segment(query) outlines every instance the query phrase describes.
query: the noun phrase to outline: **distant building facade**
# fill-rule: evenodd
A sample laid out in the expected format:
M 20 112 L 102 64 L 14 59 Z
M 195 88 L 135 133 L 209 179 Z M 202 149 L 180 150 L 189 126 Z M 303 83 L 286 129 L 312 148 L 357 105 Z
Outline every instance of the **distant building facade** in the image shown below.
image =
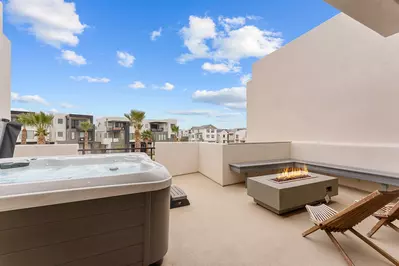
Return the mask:
M 129 120 L 125 117 L 103 117 L 96 120 L 96 132 L 95 136 L 97 141 L 101 143 L 101 148 L 107 148 L 105 149 L 114 148 L 123 148 L 130 147 L 130 124 Z
M 189 141 L 192 142 L 207 142 L 216 143 L 217 141 L 217 129 L 215 126 L 208 124 L 210 125 L 205 125 L 197 127 L 192 127 L 189 131 Z

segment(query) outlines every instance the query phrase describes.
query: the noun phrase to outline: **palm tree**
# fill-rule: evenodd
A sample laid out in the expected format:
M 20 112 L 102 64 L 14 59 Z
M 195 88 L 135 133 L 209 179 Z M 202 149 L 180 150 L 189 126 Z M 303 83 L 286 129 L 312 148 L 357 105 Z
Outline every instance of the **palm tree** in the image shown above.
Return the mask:
M 144 130 L 141 134 L 142 139 L 145 141 L 146 148 L 147 148 L 148 144 L 149 139 L 150 140 L 152 141 L 153 138 L 152 133 L 150 130 Z M 146 149 L 147 154 L 148 152 L 148 150 Z
M 31 123 L 33 124 L 30 124 L 36 127 L 35 137 L 36 135 L 38 138 L 37 143 L 39 144 L 43 144 L 47 143 L 45 137 L 49 134 L 48 129 L 51 124 L 54 117 L 55 116 L 51 114 L 47 114 L 43 112 L 39 112 L 41 113 L 36 113 L 30 114 Z
M 23 127 L 21 135 L 21 144 L 26 144 L 27 138 L 27 133 L 26 126 L 28 126 L 32 125 L 31 113 L 22 113 L 17 116 L 17 121 L 23 125 Z
M 84 147 L 83 147 L 85 150 L 89 148 L 88 137 L 88 131 L 93 128 L 93 124 L 88 121 L 83 121 L 85 122 L 81 122 L 80 125 L 81 130 L 85 131 L 84 132 Z
M 172 124 L 171 129 L 174 134 L 174 141 L 178 141 L 178 136 L 177 138 L 179 131 L 179 126 L 173 125 Z
M 145 112 L 138 110 L 131 110 L 130 113 L 126 113 L 124 114 L 127 119 L 129 119 L 130 122 L 133 126 L 135 130 L 135 146 L 136 150 L 140 151 L 141 145 L 141 135 L 142 123 L 145 117 Z

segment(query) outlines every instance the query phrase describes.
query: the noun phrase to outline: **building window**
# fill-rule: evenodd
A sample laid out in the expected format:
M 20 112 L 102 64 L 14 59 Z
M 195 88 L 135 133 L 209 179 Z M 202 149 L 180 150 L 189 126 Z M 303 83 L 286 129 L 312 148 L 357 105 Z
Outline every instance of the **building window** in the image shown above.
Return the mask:
M 62 132 L 57 132 L 57 137 L 61 137 L 62 139 L 63 135 L 63 132 L 61 131 Z
M 27 139 L 33 139 L 34 137 L 34 132 L 35 134 L 34 130 L 27 130 Z
M 85 132 L 80 132 L 79 135 L 80 138 L 83 138 L 85 134 Z
M 206 135 L 206 138 L 209 138 L 209 135 Z
M 75 138 L 75 132 L 71 132 L 71 139 L 74 140 Z
M 211 130 L 207 129 L 207 133 L 210 133 L 210 131 Z
M 223 140 L 223 143 L 226 143 L 226 140 Z
M 215 138 L 215 135 L 210 136 L 213 138 Z
M 59 119 L 57 120 L 58 122 L 56 123 L 60 124 L 63 124 L 63 119 Z
M 223 134 L 223 138 L 227 137 L 225 136 L 227 135 Z

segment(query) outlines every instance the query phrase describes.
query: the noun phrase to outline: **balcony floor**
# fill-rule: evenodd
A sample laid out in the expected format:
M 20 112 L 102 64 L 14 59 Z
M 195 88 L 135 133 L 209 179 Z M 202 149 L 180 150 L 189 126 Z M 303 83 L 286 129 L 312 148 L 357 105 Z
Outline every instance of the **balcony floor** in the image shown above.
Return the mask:
M 191 174 L 173 178 L 173 183 L 181 187 L 188 195 L 191 205 L 171 210 L 169 250 L 162 265 L 271 265 L 275 266 L 284 265 L 346 265 L 343 258 L 323 231 L 319 231 L 305 238 L 301 237 L 301 233 L 313 225 L 309 220 L 306 211 L 295 212 L 288 216 L 281 217 L 255 204 L 252 199 L 246 195 L 246 190 L 242 184 L 222 187 L 200 174 Z M 335 233 L 336 237 L 356 265 L 392 265 L 391 263 L 348 231 L 345 235 Z M 373 237 L 374 242 L 399 260 L 399 234 L 392 229 L 386 227 L 381 229 Z M 330 206 L 338 210 L 367 194 L 340 186 L 339 196 L 333 197 L 334 201 Z M 355 228 L 361 233 L 365 235 L 377 220 L 370 217 Z

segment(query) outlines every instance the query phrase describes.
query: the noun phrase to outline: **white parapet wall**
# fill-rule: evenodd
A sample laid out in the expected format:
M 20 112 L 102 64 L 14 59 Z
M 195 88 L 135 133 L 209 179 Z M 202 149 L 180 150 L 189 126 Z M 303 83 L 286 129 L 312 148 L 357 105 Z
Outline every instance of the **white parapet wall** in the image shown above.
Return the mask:
M 377 171 L 399 173 L 399 168 L 398 160 L 399 158 L 399 145 L 391 144 L 370 144 L 348 143 L 341 143 L 293 141 L 291 145 L 291 155 L 292 159 L 311 161 L 337 165 L 370 169 Z
M 185 174 L 198 172 L 199 167 L 198 152 L 199 144 L 197 143 L 179 142 L 157 142 L 155 146 L 155 160 L 163 165 L 167 167 L 168 170 L 172 176 L 181 175 Z
M 51 156 L 60 156 L 75 155 L 79 155 L 78 150 L 79 147 L 78 144 L 56 144 L 42 145 L 35 144 L 31 145 L 16 145 L 14 153 L 14 157 L 28 157 Z
M 227 145 L 220 144 L 216 143 L 210 143 L 202 142 L 198 143 L 199 147 L 199 172 L 211 179 L 217 183 L 223 186 L 224 185 L 223 180 L 223 150 Z
M 399 154 L 399 145 L 391 144 L 377 144 L 341 143 L 294 141 L 291 145 L 291 155 L 292 159 L 310 161 L 336 165 L 369 169 L 384 172 L 399 173 L 399 166 L 398 162 Z M 356 179 L 339 178 L 339 184 L 360 189 L 366 191 L 373 191 L 381 188 L 380 184 Z M 396 187 L 390 187 L 393 189 Z
M 269 143 L 254 143 L 236 144 L 224 145 L 223 152 L 223 185 L 228 185 L 243 182 L 245 177 L 236 174 L 230 171 L 229 164 L 233 163 L 248 162 L 271 160 L 286 159 L 290 159 L 291 142 L 271 142 Z
M 244 177 L 230 171 L 229 164 L 231 163 L 257 161 L 279 159 L 290 159 L 290 142 L 274 143 L 229 144 L 202 143 L 175 143 L 177 142 L 167 143 L 162 142 L 156 144 L 156 148 L 155 155 L 156 161 L 164 165 L 173 176 L 197 172 L 201 173 L 217 183 L 223 186 L 239 183 L 244 181 Z
M 11 70 L 10 72 L 11 64 L 11 43 L 3 33 L 3 11 L 2 4 L 0 1 L 0 119 L 4 118 L 6 119 L 10 119 L 10 90 Z

